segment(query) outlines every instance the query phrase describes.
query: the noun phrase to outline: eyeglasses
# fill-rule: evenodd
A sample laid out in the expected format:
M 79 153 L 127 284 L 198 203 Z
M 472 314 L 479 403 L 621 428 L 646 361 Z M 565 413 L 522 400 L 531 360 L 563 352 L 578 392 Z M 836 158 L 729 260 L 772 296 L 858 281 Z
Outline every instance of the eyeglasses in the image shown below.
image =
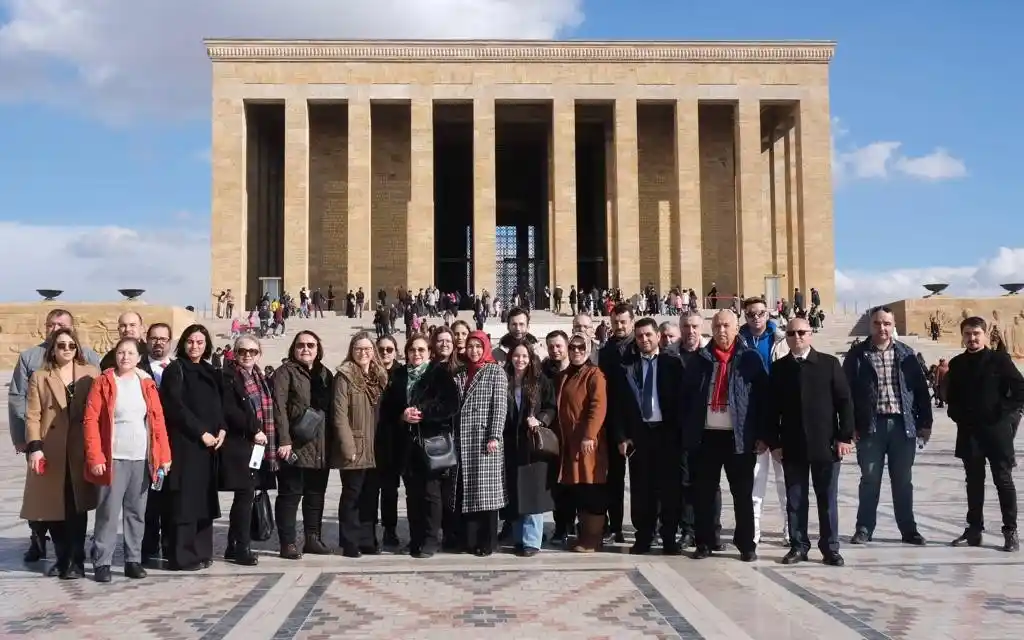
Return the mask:
M 242 357 L 251 356 L 256 356 L 260 354 L 260 349 L 254 349 L 240 348 L 236 350 L 237 354 Z
M 69 351 L 73 352 L 77 351 L 77 345 L 72 342 L 59 342 L 54 345 L 57 350 Z
M 373 353 L 374 349 L 373 347 L 357 347 L 352 350 L 356 353 L 362 353 L 366 354 L 369 353 Z
M 798 330 L 786 330 L 786 336 L 791 337 L 797 336 L 803 337 L 812 333 L 812 330 L 807 330 L 802 329 Z
M 315 349 L 317 346 L 315 342 L 303 342 L 295 344 L 298 349 Z
M 168 343 L 170 340 L 170 338 L 162 337 L 149 337 L 148 340 L 149 342 L 158 343 Z
M 586 346 L 578 344 L 571 344 L 567 347 L 569 351 L 580 352 L 586 352 Z
M 378 349 L 380 353 L 389 354 L 391 354 L 395 352 L 395 348 L 393 347 L 381 347 Z
M 408 349 L 408 351 L 416 353 L 425 353 L 429 350 L 428 349 L 424 347 L 412 347 Z
M 767 312 L 765 311 L 760 311 L 756 312 L 746 312 L 744 316 L 748 319 L 758 319 L 765 316 Z

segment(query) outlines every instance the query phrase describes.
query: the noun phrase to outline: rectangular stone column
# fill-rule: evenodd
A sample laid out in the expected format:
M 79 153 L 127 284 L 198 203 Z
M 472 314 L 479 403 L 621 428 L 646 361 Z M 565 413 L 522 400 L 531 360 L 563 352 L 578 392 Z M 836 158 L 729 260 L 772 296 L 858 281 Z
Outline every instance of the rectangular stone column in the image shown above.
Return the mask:
M 559 98 L 554 100 L 552 133 L 553 147 L 552 195 L 553 203 L 553 240 L 551 244 L 553 252 L 550 258 L 553 269 L 553 281 L 555 286 L 561 286 L 566 295 L 572 285 L 577 285 L 577 218 L 575 149 L 576 145 L 575 100 L 570 98 Z
M 407 267 L 406 286 L 414 291 L 434 284 L 434 240 L 435 232 L 434 214 L 434 173 L 433 102 L 431 98 L 414 98 L 411 103 L 410 159 L 411 163 L 411 194 L 406 226 L 407 246 Z
M 635 98 L 620 98 L 615 100 L 614 129 L 614 145 L 616 180 L 615 252 L 612 258 L 616 264 L 614 285 L 621 289 L 624 296 L 631 296 L 640 291 L 638 159 L 637 122 L 637 103 Z
M 678 199 L 673 227 L 676 241 L 673 251 L 672 286 L 678 285 L 685 288 L 693 288 L 701 297 L 706 289 L 703 279 L 700 172 L 699 135 L 699 103 L 697 99 L 683 99 L 676 102 L 675 120 L 676 138 L 676 165 L 678 185 Z
M 786 297 L 791 300 L 794 286 L 806 291 L 806 277 L 803 251 L 802 204 L 799 187 L 800 179 L 800 168 L 798 154 L 797 128 L 795 121 L 795 106 L 792 120 L 789 124 L 785 137 L 785 167 L 787 179 L 785 183 L 787 207 L 786 231 L 788 247 L 787 263 L 788 285 Z
M 245 107 L 242 99 L 218 98 L 213 101 L 211 140 L 211 281 L 212 291 L 232 290 L 235 300 L 236 309 L 246 309 L 246 281 L 248 237 L 248 211 L 246 203 L 246 137 Z
M 309 277 L 309 202 L 308 188 L 309 180 L 309 124 L 308 105 L 306 99 L 288 99 L 285 106 L 285 124 L 284 247 L 284 262 L 283 289 L 295 296 L 302 287 L 310 286 Z
M 474 167 L 473 172 L 474 187 L 472 238 L 472 261 L 473 291 L 480 296 L 485 289 L 494 296 L 496 290 L 496 209 L 495 140 L 495 105 L 492 97 L 479 97 L 474 99 L 473 110 Z
M 762 200 L 762 175 L 764 166 L 761 154 L 760 101 L 756 99 L 744 99 L 739 101 L 736 124 L 738 177 L 737 186 L 737 245 L 738 285 L 740 295 L 746 297 L 757 296 L 764 292 L 764 277 L 770 273 L 771 239 L 763 219 Z
M 798 183 L 800 189 L 803 238 L 803 264 L 806 276 L 804 284 L 809 305 L 810 295 L 809 288 L 818 288 L 824 308 L 832 310 L 835 304 L 835 259 L 833 197 L 831 175 L 831 153 L 829 100 L 827 89 L 817 89 L 813 98 L 800 101 L 798 109 L 797 131 L 800 179 Z
M 371 209 L 372 202 L 371 125 L 371 107 L 369 99 L 364 96 L 348 100 L 348 207 L 347 236 L 348 244 L 346 256 L 347 264 L 345 286 L 340 289 L 342 298 L 349 289 L 356 292 L 361 286 L 368 298 L 372 300 L 373 294 L 371 278 Z
M 786 276 L 780 279 L 781 295 L 789 300 L 790 294 L 786 292 L 792 287 L 793 274 L 789 273 L 789 259 L 790 245 L 788 235 L 788 223 L 790 216 L 789 202 L 787 196 L 788 174 L 786 160 L 786 131 L 780 130 L 773 133 L 770 151 L 771 189 L 771 231 L 773 239 L 773 255 L 772 266 L 775 274 Z

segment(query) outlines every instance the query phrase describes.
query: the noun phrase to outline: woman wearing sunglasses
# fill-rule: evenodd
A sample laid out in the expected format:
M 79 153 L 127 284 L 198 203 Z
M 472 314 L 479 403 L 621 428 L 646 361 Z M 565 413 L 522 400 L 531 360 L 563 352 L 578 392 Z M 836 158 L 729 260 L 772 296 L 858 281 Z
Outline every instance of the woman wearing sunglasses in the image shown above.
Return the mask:
M 57 561 L 48 574 L 67 580 L 84 578 L 85 542 L 89 511 L 96 508 L 98 500 L 96 487 L 85 480 L 85 445 L 83 423 L 85 402 L 95 377 L 99 375 L 99 370 L 85 361 L 77 335 L 72 329 L 59 328 L 50 335 L 46 348 L 43 367 L 33 374 L 29 383 L 26 418 L 26 435 L 29 470 L 26 478 L 21 517 L 29 521 L 46 521 L 53 539 Z

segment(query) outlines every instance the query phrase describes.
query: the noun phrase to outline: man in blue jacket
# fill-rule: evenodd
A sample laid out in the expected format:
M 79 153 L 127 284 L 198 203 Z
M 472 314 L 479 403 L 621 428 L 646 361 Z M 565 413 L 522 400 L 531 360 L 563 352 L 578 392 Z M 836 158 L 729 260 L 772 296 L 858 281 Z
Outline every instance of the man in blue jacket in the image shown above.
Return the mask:
M 851 348 L 843 365 L 852 392 L 857 448 L 857 457 L 861 472 L 856 529 L 850 544 L 863 544 L 871 540 L 876 524 L 883 469 L 887 460 L 893 500 L 894 515 L 904 543 L 924 546 L 925 540 L 918 531 L 913 512 L 913 495 L 912 472 L 918 438 L 924 445 L 930 439 L 933 420 L 931 400 L 927 381 L 913 349 L 894 338 L 894 314 L 889 307 L 876 307 L 870 310 L 871 338 Z

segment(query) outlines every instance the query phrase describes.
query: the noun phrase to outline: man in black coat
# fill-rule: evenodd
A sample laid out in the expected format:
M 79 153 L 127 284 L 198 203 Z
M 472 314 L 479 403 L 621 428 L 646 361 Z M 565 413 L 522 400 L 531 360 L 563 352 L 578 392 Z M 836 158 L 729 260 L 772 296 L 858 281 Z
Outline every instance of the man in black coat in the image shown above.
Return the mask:
M 141 315 L 133 310 L 121 314 L 117 320 L 119 337 L 124 338 L 131 337 L 137 341 L 140 358 L 138 368 L 152 376 L 153 374 L 148 358 L 147 344 L 145 340 L 146 333 Z M 112 348 L 105 354 L 100 363 L 101 372 L 116 367 L 116 349 Z
M 640 555 L 650 551 L 659 521 L 664 555 L 680 555 L 683 549 L 676 540 L 682 506 L 681 492 L 682 486 L 682 453 L 677 404 L 681 383 L 682 363 L 678 356 L 659 351 L 659 332 L 654 318 L 644 317 L 634 324 L 634 340 L 625 346 L 619 366 L 608 382 L 610 393 L 616 395 L 616 414 L 613 420 L 611 436 L 620 454 L 628 460 L 630 478 L 631 518 L 636 531 L 635 542 L 629 552 Z
M 774 363 L 770 375 L 770 392 L 763 442 L 758 443 L 759 450 L 771 449 L 773 455 L 782 458 L 787 494 L 787 514 L 792 548 L 783 559 L 782 564 L 794 564 L 806 560 L 810 545 L 808 534 L 808 476 L 816 497 L 820 533 L 819 545 L 825 565 L 843 566 L 844 561 L 839 551 L 837 494 L 841 459 L 852 453 L 854 432 L 853 404 L 848 382 L 838 358 L 812 348 L 812 330 L 806 318 L 793 318 L 786 327 L 786 339 L 791 353 Z
M 628 304 L 620 303 L 615 306 L 611 312 L 612 322 L 612 334 L 598 355 L 598 365 L 607 380 L 617 376 L 625 347 L 630 341 L 633 331 L 634 318 L 632 309 Z M 626 458 L 616 452 L 609 452 L 608 461 L 607 489 L 609 504 L 605 537 L 606 541 L 624 542 L 622 527 L 624 515 L 624 501 Z M 605 423 L 605 433 L 614 433 L 617 427 L 613 423 L 619 414 L 616 404 L 623 400 L 622 394 L 618 394 L 609 389 L 607 396 L 607 411 Z
M 964 319 L 960 327 L 966 350 L 949 361 L 949 369 L 943 380 L 945 398 L 948 405 L 948 415 L 957 425 L 955 456 L 962 460 L 966 476 L 967 503 L 967 527 L 963 535 L 953 541 L 953 545 L 980 546 L 982 540 L 986 461 L 991 467 L 1003 521 L 1004 551 L 1015 552 L 1019 550 L 1017 526 L 1017 498 L 1012 472 L 1014 461 L 1014 441 L 1024 401 L 1024 378 L 1007 353 L 989 349 L 987 323 L 979 316 Z

